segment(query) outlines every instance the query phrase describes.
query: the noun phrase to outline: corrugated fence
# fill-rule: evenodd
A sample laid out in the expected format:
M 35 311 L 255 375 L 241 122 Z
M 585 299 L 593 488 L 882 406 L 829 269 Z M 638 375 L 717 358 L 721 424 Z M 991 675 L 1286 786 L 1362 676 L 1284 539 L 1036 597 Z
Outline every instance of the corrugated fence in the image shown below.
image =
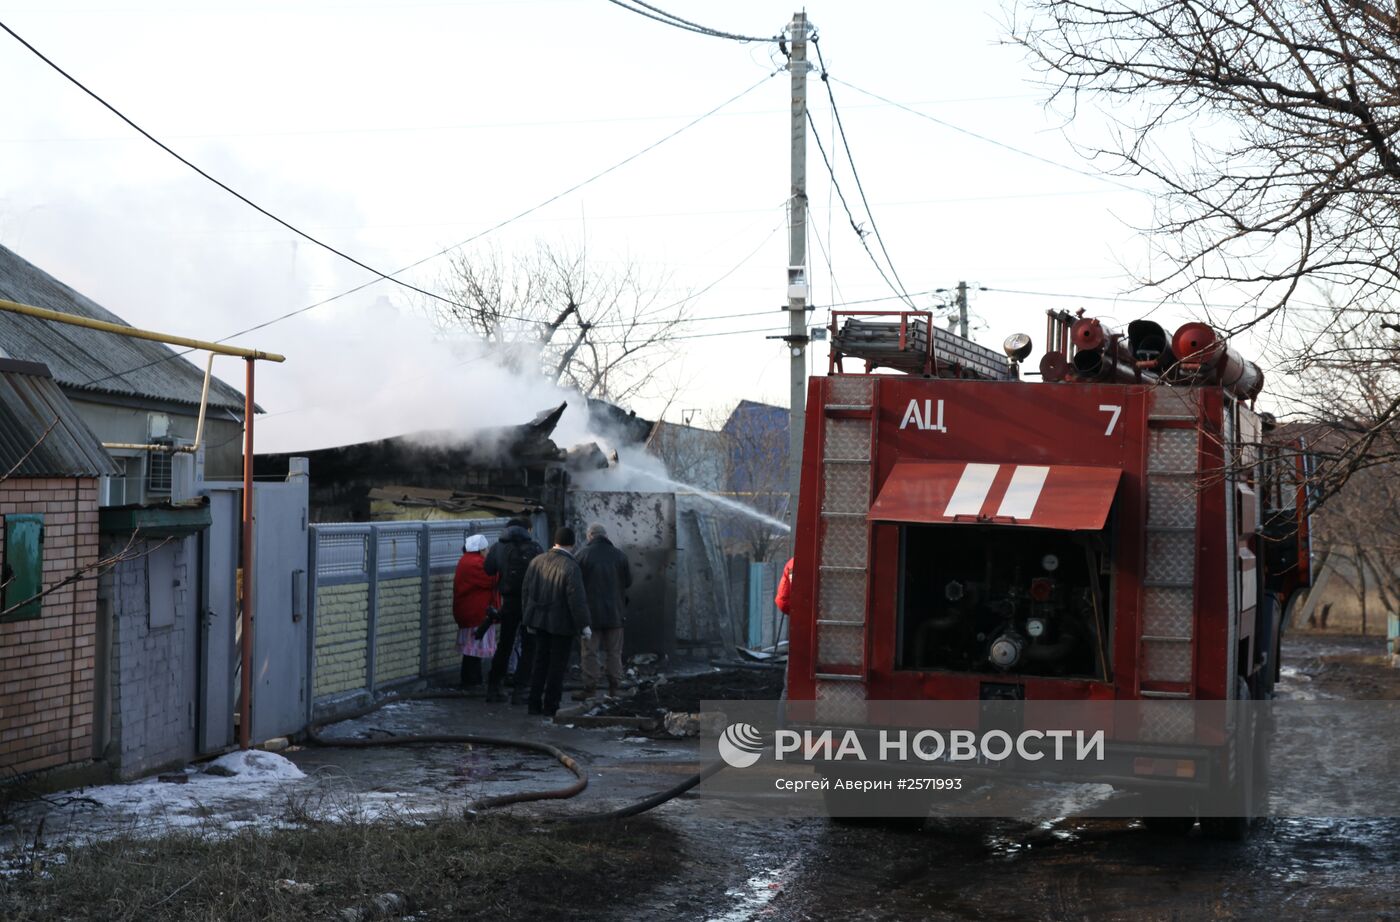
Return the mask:
M 454 668 L 459 660 L 455 647 L 457 629 L 451 613 L 453 574 L 467 536 L 480 533 L 493 542 L 508 522 L 503 518 L 422 522 L 394 522 L 379 524 L 324 524 L 311 526 L 312 618 L 311 683 L 317 714 L 335 711 L 337 703 L 348 702 L 382 688 L 410 682 Z

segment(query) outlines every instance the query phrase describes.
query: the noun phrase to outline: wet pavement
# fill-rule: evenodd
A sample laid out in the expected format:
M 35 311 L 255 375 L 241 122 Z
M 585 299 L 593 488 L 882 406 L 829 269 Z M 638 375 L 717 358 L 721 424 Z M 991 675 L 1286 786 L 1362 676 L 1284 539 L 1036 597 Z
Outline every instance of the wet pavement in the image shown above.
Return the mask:
M 978 819 L 933 819 L 917 832 L 839 825 L 821 818 L 783 819 L 723 816 L 700 794 L 672 800 L 650 814 L 675 834 L 656 847 L 679 850 L 681 872 L 660 880 L 638 903 L 607 908 L 604 890 L 589 917 L 623 919 L 799 920 L 812 919 L 1113 919 L 1400 918 L 1400 820 L 1274 818 L 1243 845 L 1212 842 L 1196 831 L 1182 837 L 1154 834 L 1132 819 L 1058 818 L 1037 822 Z M 307 777 L 220 789 L 211 779 L 198 779 L 200 796 L 165 805 L 113 806 L 105 796 L 90 804 L 79 791 L 13 817 L 13 835 L 32 835 L 37 817 L 44 814 L 46 839 L 129 830 L 136 815 L 147 827 L 220 828 L 333 820 L 339 815 L 424 817 L 458 813 L 479 796 L 565 786 L 573 776 L 543 755 L 492 747 L 421 745 L 366 750 L 302 747 L 284 753 Z M 573 800 L 510 808 L 526 816 L 563 812 L 591 812 L 621 805 L 677 783 L 702 762 L 696 742 L 629 736 L 628 731 L 561 727 L 479 699 L 402 702 L 328 729 L 328 734 L 472 733 L 540 739 L 563 748 L 586 769 L 590 788 Z M 1400 673 L 1382 666 L 1383 640 L 1308 636 L 1289 641 L 1280 695 L 1298 698 L 1400 698 Z
M 986 819 L 932 820 L 919 832 L 845 826 L 821 819 L 717 822 L 691 799 L 660 808 L 681 833 L 681 846 L 690 861 L 682 878 L 665 883 L 647 902 L 614 913 L 617 919 L 697 918 L 718 920 L 921 919 L 1400 919 L 1400 819 L 1279 818 L 1263 822 L 1246 844 L 1217 843 L 1194 831 L 1187 836 L 1154 834 L 1134 820 L 1061 818 L 1038 823 Z M 1382 640 L 1323 636 L 1293 639 L 1285 652 L 1286 673 L 1279 695 L 1307 700 L 1318 698 L 1400 697 L 1400 674 L 1381 665 Z

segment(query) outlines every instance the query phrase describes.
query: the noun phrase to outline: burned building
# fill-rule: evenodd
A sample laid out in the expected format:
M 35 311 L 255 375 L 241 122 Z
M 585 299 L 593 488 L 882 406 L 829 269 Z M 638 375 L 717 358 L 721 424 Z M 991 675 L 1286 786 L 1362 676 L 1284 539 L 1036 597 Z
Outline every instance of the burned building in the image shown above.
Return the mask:
M 546 511 L 552 524 L 562 521 L 570 455 L 553 441 L 552 434 L 567 407 L 566 403 L 542 412 L 525 425 L 478 431 L 468 435 L 445 431 L 432 431 L 324 449 L 256 456 L 255 473 L 260 477 L 285 476 L 292 456 L 309 459 L 311 520 L 315 522 L 351 522 L 372 520 L 485 517 Z

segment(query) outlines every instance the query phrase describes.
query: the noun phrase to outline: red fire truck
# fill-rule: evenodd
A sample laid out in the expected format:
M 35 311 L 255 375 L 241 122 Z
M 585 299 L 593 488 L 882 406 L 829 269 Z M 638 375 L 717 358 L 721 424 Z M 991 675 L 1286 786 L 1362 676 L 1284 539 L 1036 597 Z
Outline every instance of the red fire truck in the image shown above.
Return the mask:
M 1019 369 L 1032 347 L 1024 334 L 1007 339 L 1005 357 L 935 327 L 929 313 L 837 313 L 832 314 L 830 373 L 810 380 L 794 560 L 788 699 L 809 705 L 814 723 L 837 727 L 872 701 L 1190 701 L 1270 697 L 1276 679 L 1284 601 L 1309 580 L 1306 516 L 1295 453 L 1278 454 L 1265 446 L 1270 418 L 1251 409 L 1264 376 L 1203 324 L 1187 324 L 1170 335 L 1152 321 L 1137 321 L 1121 334 L 1090 318 L 1051 311 L 1038 381 Z M 1136 733 L 1121 782 L 1188 783 L 1177 760 L 1154 758 L 1149 734 Z M 1241 771 L 1226 758 L 1206 771 Z

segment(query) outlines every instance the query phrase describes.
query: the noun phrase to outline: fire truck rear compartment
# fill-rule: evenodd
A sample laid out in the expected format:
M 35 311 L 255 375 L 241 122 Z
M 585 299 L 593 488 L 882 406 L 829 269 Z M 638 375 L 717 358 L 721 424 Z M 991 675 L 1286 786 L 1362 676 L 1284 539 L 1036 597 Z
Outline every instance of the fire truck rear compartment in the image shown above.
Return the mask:
M 1103 532 L 1079 532 L 999 526 L 901 525 L 901 562 L 896 669 L 918 671 L 950 671 L 993 675 L 1109 679 L 1108 652 L 1111 620 L 1109 575 L 1111 567 L 1102 550 L 1108 546 Z

